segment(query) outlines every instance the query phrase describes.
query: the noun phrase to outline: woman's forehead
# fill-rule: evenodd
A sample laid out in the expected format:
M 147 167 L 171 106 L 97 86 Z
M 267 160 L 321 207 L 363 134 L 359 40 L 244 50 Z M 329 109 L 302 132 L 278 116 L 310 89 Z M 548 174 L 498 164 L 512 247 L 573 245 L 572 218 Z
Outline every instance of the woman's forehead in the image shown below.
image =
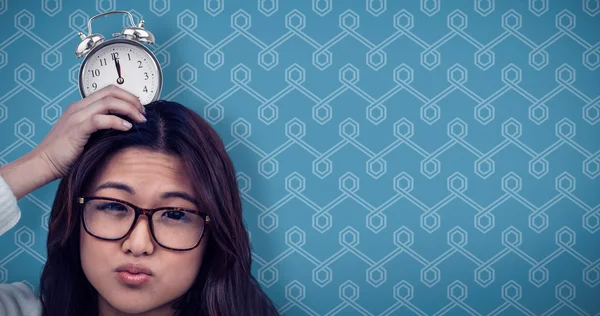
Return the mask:
M 134 189 L 147 190 L 163 190 L 167 189 L 171 190 L 176 189 L 193 192 L 193 185 L 190 177 L 181 158 L 176 156 L 148 150 L 136 148 L 127 148 L 111 156 L 98 172 L 92 185 L 92 190 L 106 182 L 114 182 L 123 183 Z

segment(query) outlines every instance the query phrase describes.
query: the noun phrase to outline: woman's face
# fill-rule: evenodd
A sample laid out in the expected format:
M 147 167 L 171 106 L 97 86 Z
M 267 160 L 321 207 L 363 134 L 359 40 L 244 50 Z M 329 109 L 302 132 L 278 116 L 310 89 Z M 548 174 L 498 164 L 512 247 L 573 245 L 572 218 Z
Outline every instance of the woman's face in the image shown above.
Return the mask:
M 90 235 L 80 226 L 80 251 L 82 268 L 87 278 L 99 294 L 99 307 L 102 315 L 113 315 L 118 311 L 126 313 L 152 315 L 164 315 L 170 313 L 170 303 L 185 293 L 192 285 L 200 269 L 208 238 L 204 236 L 199 246 L 189 251 L 175 251 L 166 249 L 157 244 L 152 237 L 147 216 L 140 216 L 130 234 L 118 241 L 104 241 Z M 167 206 L 197 209 L 197 205 L 178 194 L 170 194 L 171 197 L 163 198 L 165 192 L 180 192 L 197 199 L 192 184 L 179 158 L 142 149 L 129 148 L 119 152 L 110 159 L 94 180 L 87 195 L 91 195 L 121 199 L 143 208 L 155 208 Z M 151 275 L 142 285 L 123 279 L 123 274 L 116 271 L 120 267 L 127 264 L 140 265 L 151 271 Z

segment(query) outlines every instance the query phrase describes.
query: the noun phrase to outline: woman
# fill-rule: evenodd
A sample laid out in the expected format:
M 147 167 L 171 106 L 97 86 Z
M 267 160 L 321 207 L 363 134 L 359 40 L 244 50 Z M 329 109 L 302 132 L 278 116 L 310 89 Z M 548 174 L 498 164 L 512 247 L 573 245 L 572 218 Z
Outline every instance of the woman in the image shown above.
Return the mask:
M 17 283 L 0 285 L 0 310 L 30 315 L 277 315 L 276 309 L 251 275 L 251 255 L 248 235 L 244 227 L 234 168 L 218 135 L 199 115 L 177 103 L 158 101 L 143 107 L 135 96 L 111 86 L 69 106 L 42 143 L 27 155 L 0 168 L 0 234 L 16 225 L 21 215 L 16 200 L 55 179 L 62 178 L 52 207 L 47 242 L 47 260 L 41 276 L 39 301 L 24 285 Z

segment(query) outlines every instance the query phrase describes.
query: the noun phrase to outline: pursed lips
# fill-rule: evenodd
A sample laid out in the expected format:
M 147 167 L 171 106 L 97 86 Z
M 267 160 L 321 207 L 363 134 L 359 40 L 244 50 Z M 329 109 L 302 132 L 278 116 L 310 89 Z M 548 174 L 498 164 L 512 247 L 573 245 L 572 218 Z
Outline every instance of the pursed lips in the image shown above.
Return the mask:
M 148 268 L 142 265 L 136 264 L 125 264 L 120 266 L 114 271 L 119 272 L 127 272 L 133 274 L 146 274 L 150 276 L 154 275 L 153 274 L 152 271 Z

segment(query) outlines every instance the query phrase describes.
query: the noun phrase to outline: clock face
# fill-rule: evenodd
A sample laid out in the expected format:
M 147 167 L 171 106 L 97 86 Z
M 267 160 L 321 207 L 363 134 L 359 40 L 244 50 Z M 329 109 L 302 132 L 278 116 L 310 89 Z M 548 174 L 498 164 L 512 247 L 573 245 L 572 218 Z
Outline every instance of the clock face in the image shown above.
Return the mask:
M 126 40 L 112 40 L 104 43 L 90 53 L 84 61 L 80 70 L 79 81 L 81 93 L 85 97 L 109 85 L 115 85 L 137 96 L 143 105 L 158 99 L 162 85 L 162 74 L 157 61 L 152 53 L 140 44 Z

